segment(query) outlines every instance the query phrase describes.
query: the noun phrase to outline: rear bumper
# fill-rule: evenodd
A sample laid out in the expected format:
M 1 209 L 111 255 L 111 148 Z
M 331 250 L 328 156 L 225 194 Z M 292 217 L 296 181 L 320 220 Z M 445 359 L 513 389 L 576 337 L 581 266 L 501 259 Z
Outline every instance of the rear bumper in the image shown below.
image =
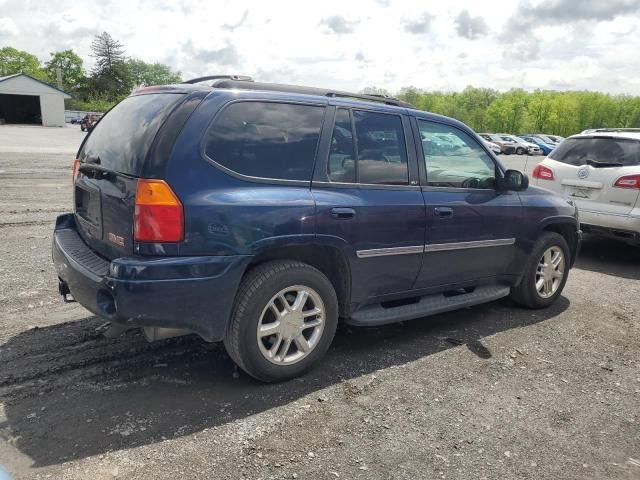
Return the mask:
M 635 241 L 640 241 L 640 211 L 637 209 L 632 210 L 629 215 L 604 213 L 592 210 L 580 206 L 580 222 L 585 233 L 594 233 L 624 239 Z
M 151 326 L 183 329 L 196 333 L 208 341 L 217 341 L 223 338 L 241 277 L 251 257 L 246 256 L 150 257 L 119 258 L 109 261 L 99 256 L 85 244 L 77 231 L 73 214 L 58 216 L 54 233 L 52 251 L 53 261 L 64 292 L 65 285 L 76 301 L 95 314 L 113 322 L 135 326 Z

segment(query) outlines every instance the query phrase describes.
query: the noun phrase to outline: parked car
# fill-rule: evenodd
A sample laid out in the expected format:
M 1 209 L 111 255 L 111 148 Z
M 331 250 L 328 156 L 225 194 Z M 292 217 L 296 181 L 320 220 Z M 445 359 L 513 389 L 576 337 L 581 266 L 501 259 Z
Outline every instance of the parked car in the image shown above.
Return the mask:
M 526 133 L 528 134 L 524 134 L 520 135 L 520 137 L 527 136 L 535 137 L 541 140 L 545 143 L 552 147 L 558 146 L 559 142 L 553 139 L 549 136 L 545 134 L 535 133 Z
M 528 184 L 526 174 L 504 168 L 470 128 L 455 120 L 414 109 L 411 105 L 390 98 L 215 77 L 211 84 L 193 83 L 140 89 L 115 106 L 85 138 L 73 167 L 74 212 L 57 217 L 52 250 L 62 296 L 111 321 L 111 334 L 130 327 L 142 327 L 150 340 L 194 332 L 207 341 L 223 341 L 232 359 L 251 376 L 267 382 L 296 377 L 320 361 L 332 341 L 339 320 L 355 326 L 378 326 L 479 304 L 508 296 L 527 308 L 546 308 L 560 296 L 578 251 L 580 236 L 576 207 L 565 198 Z M 443 148 L 442 136 L 453 137 L 458 148 Z
M 546 142 L 538 136 L 521 135 L 518 137 L 530 143 L 537 145 L 540 149 L 544 155 L 549 155 L 556 145 L 552 145 Z
M 542 162 L 536 166 L 532 174 L 535 184 L 573 199 L 580 209 L 580 219 L 583 231 L 640 243 L 640 131 L 600 131 L 569 137 Z
M 502 148 L 498 145 L 483 138 L 482 139 L 485 145 L 487 145 L 490 150 L 497 155 L 501 153 L 502 152 Z
M 516 152 L 516 144 L 512 142 L 503 140 L 499 135 L 486 133 L 480 133 L 479 136 L 485 140 L 489 141 L 498 145 L 501 147 L 501 153 L 507 155 L 512 154 Z
M 557 144 L 561 143 L 565 138 L 565 137 L 554 135 L 545 134 L 545 136 Z
M 102 116 L 98 114 L 86 114 L 80 122 L 81 131 L 85 131 L 90 132 Z
M 519 155 L 525 154 L 532 155 L 537 155 L 542 154 L 542 150 L 535 144 L 524 140 L 516 136 L 508 134 L 498 134 L 503 140 L 514 143 L 516 147 L 515 153 Z

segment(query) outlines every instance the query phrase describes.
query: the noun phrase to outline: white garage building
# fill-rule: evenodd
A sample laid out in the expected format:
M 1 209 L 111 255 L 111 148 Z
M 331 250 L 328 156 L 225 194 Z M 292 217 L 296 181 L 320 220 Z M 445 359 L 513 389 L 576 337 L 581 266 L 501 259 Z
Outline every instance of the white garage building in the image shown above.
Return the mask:
M 33 124 L 47 126 L 65 126 L 64 99 L 72 98 L 68 94 L 48 84 L 22 73 L 0 77 L 0 123 L 25 124 Z

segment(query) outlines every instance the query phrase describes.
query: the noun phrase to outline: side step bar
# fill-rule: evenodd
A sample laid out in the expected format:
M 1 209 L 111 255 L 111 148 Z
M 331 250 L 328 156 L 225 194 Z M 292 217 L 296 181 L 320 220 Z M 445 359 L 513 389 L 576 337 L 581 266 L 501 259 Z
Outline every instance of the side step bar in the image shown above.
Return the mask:
M 472 292 L 447 297 L 443 293 L 424 296 L 416 303 L 394 307 L 385 308 L 378 304 L 365 307 L 352 314 L 351 318 L 345 319 L 346 323 L 356 326 L 379 326 L 423 317 L 493 301 L 509 295 L 510 291 L 509 287 L 498 285 L 477 286 Z

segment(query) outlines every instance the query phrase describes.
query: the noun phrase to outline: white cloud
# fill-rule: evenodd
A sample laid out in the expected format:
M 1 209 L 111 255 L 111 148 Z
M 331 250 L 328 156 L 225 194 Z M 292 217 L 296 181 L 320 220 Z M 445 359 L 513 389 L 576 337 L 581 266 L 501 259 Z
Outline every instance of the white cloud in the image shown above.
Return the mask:
M 9 17 L 0 17 L 0 38 L 14 36 L 19 33 L 19 29 L 15 22 Z
M 92 35 L 105 31 L 124 44 L 128 55 L 152 62 L 161 61 L 182 72 L 185 78 L 210 74 L 231 73 L 246 74 L 262 80 L 355 90 L 373 85 L 393 92 L 410 85 L 426 89 L 460 90 L 469 85 L 502 89 L 517 88 L 594 89 L 619 93 L 640 94 L 640 66 L 632 53 L 640 49 L 640 13 L 634 6 L 636 0 L 612 0 L 617 9 L 589 0 L 581 11 L 581 0 L 548 0 L 512 2 L 461 0 L 449 2 L 429 2 L 428 8 L 417 8 L 414 0 L 363 0 L 356 2 L 323 0 L 321 11 L 310 9 L 306 2 L 287 0 L 275 2 L 229 0 L 100 0 L 41 2 L 36 10 L 23 0 L 1 0 L 0 46 L 9 45 L 32 52 L 45 61 L 52 49 L 73 48 L 91 68 L 90 46 Z M 583 12 L 577 16 L 566 13 L 574 10 Z

